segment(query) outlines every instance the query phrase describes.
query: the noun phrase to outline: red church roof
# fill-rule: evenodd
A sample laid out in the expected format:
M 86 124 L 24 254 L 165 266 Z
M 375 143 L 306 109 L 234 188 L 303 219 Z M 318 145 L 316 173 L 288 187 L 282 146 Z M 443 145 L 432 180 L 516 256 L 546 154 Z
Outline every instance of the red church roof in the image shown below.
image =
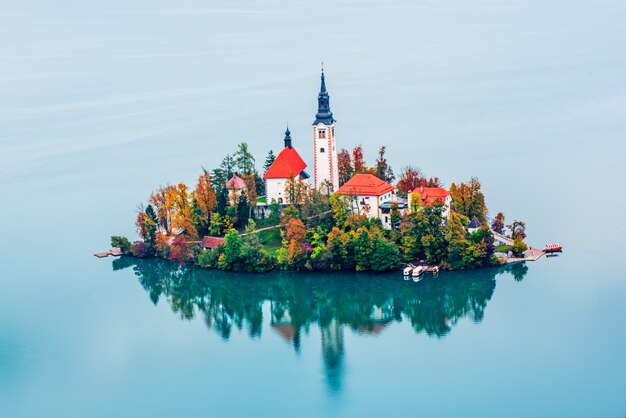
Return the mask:
M 347 182 L 338 189 L 336 193 L 346 195 L 380 196 L 394 189 L 393 186 L 371 174 L 356 174 Z
M 445 203 L 446 198 L 449 194 L 449 192 L 443 188 L 439 187 L 426 187 L 420 186 L 413 190 L 410 194 L 418 194 L 420 197 L 420 204 L 424 205 L 429 205 L 434 203 L 439 200 L 443 203 Z
M 285 147 L 280 153 L 264 175 L 264 179 L 277 178 L 288 178 L 291 176 L 297 177 L 307 166 L 306 164 L 297 152 L 294 147 Z

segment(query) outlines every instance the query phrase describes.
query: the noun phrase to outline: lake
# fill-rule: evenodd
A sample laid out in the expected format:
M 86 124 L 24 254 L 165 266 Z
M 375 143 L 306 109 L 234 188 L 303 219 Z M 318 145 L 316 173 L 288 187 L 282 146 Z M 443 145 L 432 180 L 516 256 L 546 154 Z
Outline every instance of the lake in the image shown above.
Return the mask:
M 193 1 L 26 2 L 7 0 L 0 9 L 0 133 L 0 417 L 213 416 L 373 416 L 378 415 L 555 417 L 625 416 L 626 276 L 621 265 L 625 252 L 626 106 L 625 3 L 617 1 L 492 2 L 346 1 L 241 3 L 230 5 Z M 448 184 L 478 176 L 491 213 L 525 221 L 531 245 L 561 242 L 564 254 L 513 268 L 447 273 L 414 284 L 398 274 L 308 273 L 237 274 L 196 270 L 159 260 L 97 259 L 91 254 L 108 248 L 111 234 L 134 236 L 134 211 L 158 185 L 183 181 L 192 184 L 203 167 L 212 168 L 241 141 L 248 141 L 260 167 L 269 148 L 279 149 L 287 122 L 300 155 L 312 166 L 311 124 L 314 118 L 321 60 L 324 64 L 340 147 L 363 145 L 367 162 L 373 164 L 378 147 L 385 144 L 394 170 L 411 163 Z

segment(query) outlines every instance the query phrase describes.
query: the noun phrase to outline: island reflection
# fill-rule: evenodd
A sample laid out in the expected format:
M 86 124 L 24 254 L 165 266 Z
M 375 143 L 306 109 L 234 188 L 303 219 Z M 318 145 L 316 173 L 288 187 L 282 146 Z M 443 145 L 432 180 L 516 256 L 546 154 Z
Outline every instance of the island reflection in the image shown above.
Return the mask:
M 437 278 L 428 276 L 418 283 L 403 280 L 401 274 L 311 273 L 238 274 L 187 267 L 163 260 L 123 257 L 113 261 L 113 270 L 131 268 L 155 305 L 163 297 L 174 311 L 189 321 L 198 313 L 202 315 L 208 328 L 216 331 L 224 340 L 228 340 L 234 327 L 246 330 L 251 338 L 260 337 L 262 332 L 264 303 L 270 303 L 270 326 L 299 352 L 302 332 L 308 332 L 312 324 L 317 324 L 321 330 L 322 350 L 326 379 L 332 393 L 341 389 L 343 360 L 345 353 L 343 334 L 344 326 L 360 334 L 378 334 L 391 323 L 408 320 L 415 332 L 439 338 L 445 336 L 460 319 L 467 316 L 476 323 L 483 319 L 486 306 L 494 293 L 497 275 L 508 270 L 518 282 L 522 280 L 528 268 L 523 264 L 464 272 L 443 273 Z

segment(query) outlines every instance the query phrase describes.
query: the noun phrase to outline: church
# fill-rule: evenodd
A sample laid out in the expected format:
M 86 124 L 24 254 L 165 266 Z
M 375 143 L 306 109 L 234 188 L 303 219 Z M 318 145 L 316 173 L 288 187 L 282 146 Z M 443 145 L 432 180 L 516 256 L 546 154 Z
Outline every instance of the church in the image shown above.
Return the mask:
M 336 122 L 330 109 L 330 100 L 326 87 L 325 76 L 322 69 L 320 91 L 318 95 L 318 108 L 313 125 L 314 164 L 313 169 L 313 187 L 325 193 L 330 194 L 339 189 L 339 181 L 337 161 L 337 150 L 335 126 Z M 266 216 L 266 209 L 273 201 L 284 206 L 292 203 L 287 191 L 287 185 L 291 182 L 292 187 L 295 183 L 298 188 L 307 190 L 311 187 L 309 183 L 309 174 L 305 171 L 307 165 L 294 147 L 290 132 L 287 127 L 284 139 L 284 146 L 264 175 L 264 179 L 266 183 L 266 199 L 259 199 L 257 214 L 261 217 Z

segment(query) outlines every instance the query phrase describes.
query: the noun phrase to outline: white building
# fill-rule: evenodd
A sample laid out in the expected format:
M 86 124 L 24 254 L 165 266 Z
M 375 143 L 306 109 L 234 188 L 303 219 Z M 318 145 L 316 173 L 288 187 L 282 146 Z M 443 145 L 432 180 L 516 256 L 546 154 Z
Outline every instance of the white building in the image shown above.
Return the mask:
M 284 141 L 285 145 L 265 174 L 264 178 L 266 182 L 266 205 L 271 204 L 273 200 L 282 205 L 287 205 L 291 203 L 287 194 L 286 187 L 290 178 L 294 178 L 296 182 L 300 182 L 301 187 L 308 189 L 309 186 L 308 181 L 309 176 L 304 170 L 307 166 L 306 164 L 292 145 L 292 141 L 289 129 L 286 129 Z
M 325 77 L 322 70 L 321 79 L 321 86 L 318 98 L 318 111 L 313 126 L 314 152 L 314 187 L 324 192 L 328 191 L 332 192 L 339 190 L 339 181 L 336 136 L 335 128 L 336 122 L 330 109 L 329 100 L 329 96 L 326 90 Z
M 452 199 L 450 193 L 442 187 L 426 187 L 420 186 L 413 190 L 409 195 L 409 206 L 412 210 L 417 209 L 413 206 L 419 206 L 423 207 L 438 203 L 443 205 L 442 217 L 445 219 L 449 219 Z
M 386 229 L 391 229 L 390 211 L 389 210 L 392 203 L 399 203 L 399 209 L 403 212 L 406 207 L 406 203 L 397 202 L 397 200 L 393 186 L 371 174 L 356 174 L 347 182 L 338 189 L 336 193 L 348 197 L 351 209 L 354 214 L 364 215 L 370 218 L 379 218 Z

